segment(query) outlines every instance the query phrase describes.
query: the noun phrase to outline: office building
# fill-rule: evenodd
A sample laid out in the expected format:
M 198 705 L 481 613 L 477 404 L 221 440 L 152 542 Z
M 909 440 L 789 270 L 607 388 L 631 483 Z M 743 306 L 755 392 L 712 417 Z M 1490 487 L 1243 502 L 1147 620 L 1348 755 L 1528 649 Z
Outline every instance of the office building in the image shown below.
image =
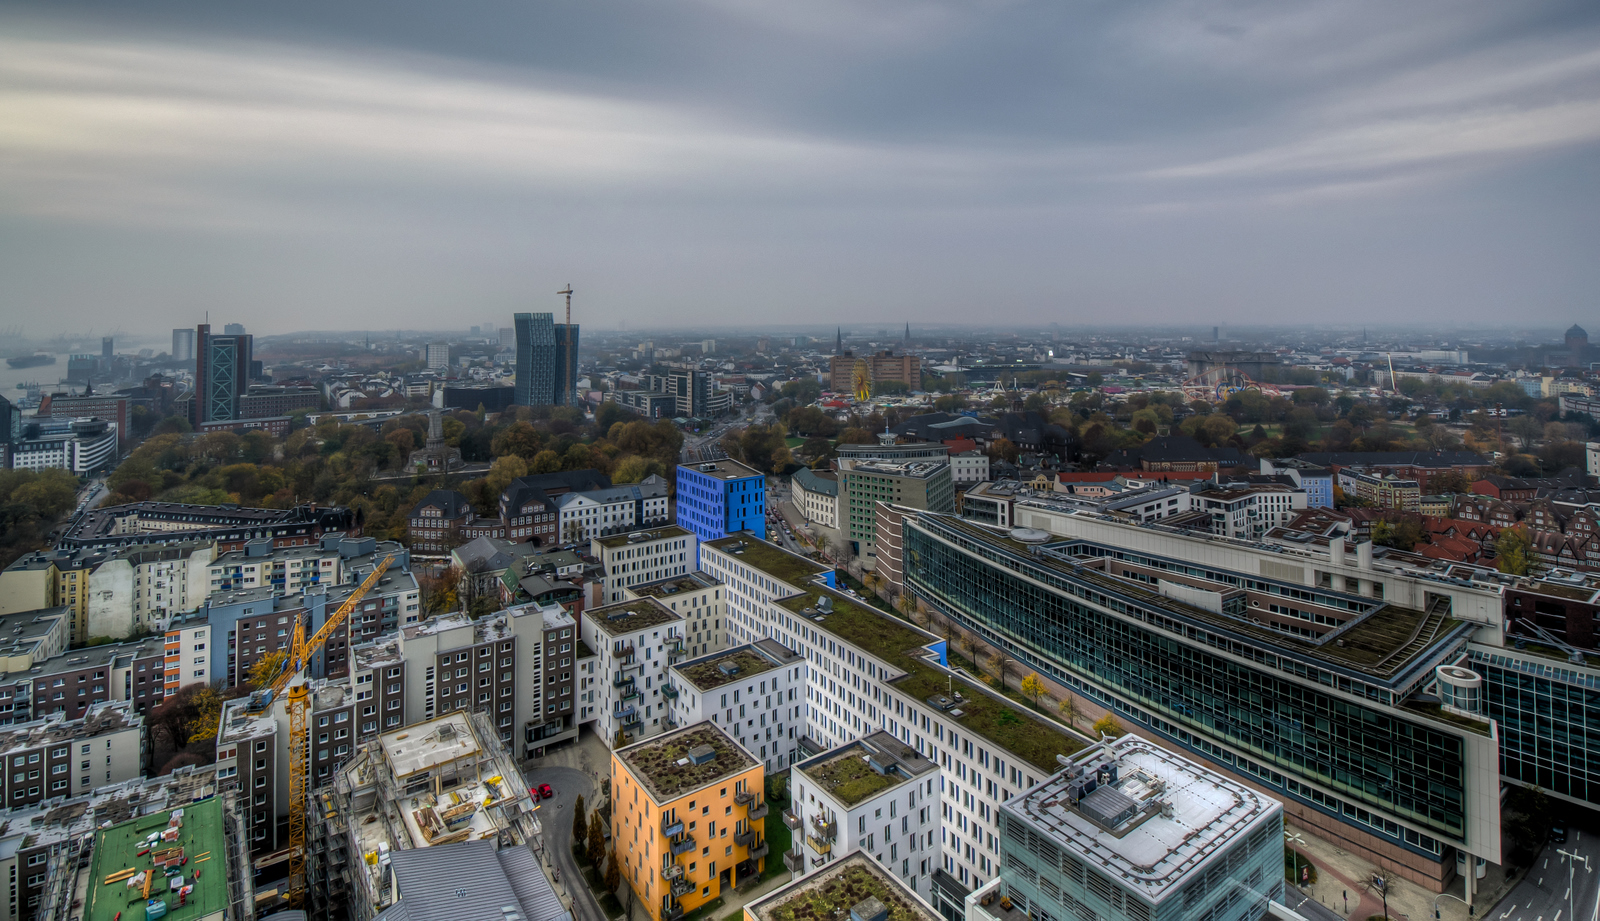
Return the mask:
M 91 417 L 67 419 L 51 417 L 25 425 L 22 437 L 10 445 L 9 460 L 11 468 L 32 470 L 63 469 L 80 476 L 102 471 L 113 465 L 117 459 L 120 438 L 118 426 L 109 420 Z
M 246 329 L 243 324 L 235 323 L 230 323 L 225 325 L 224 330 L 224 334 L 230 336 L 241 336 L 246 334 Z
M 579 325 L 555 324 L 552 313 L 519 313 L 514 316 L 516 344 L 516 404 L 521 405 L 568 405 L 576 401 L 576 359 L 579 342 Z
M 1329 468 L 1295 458 L 1261 458 L 1260 463 L 1260 474 L 1288 476 L 1294 483 L 1306 492 L 1307 508 L 1330 508 L 1334 507 L 1333 486 L 1333 471 Z
M 760 763 L 712 723 L 703 722 L 613 751 L 610 769 L 613 793 L 610 835 L 623 877 L 652 921 L 670 921 L 734 889 L 747 878 L 758 876 L 769 857 L 762 816 L 766 815 L 765 773 Z
M 672 369 L 662 381 L 662 390 L 674 398 L 677 416 L 692 418 L 706 418 L 715 414 L 712 407 L 713 384 L 711 372 L 689 369 Z
M 702 542 L 745 530 L 763 539 L 766 534 L 765 478 L 759 471 L 731 459 L 679 466 L 677 475 L 676 524 L 694 534 Z
M 888 919 L 899 921 L 941 921 L 941 916 L 921 897 L 902 883 L 881 864 L 861 852 L 852 852 L 820 871 L 803 876 L 784 886 L 747 904 L 744 909 L 743 921 L 786 921 L 797 916 L 797 909 L 812 912 L 817 918 Z
M 590 554 L 600 562 L 604 580 L 604 604 L 614 604 L 625 600 L 627 587 L 656 582 L 665 579 L 683 577 L 697 570 L 698 540 L 694 534 L 683 528 L 670 525 L 653 529 L 595 538 L 590 541 Z
M 71 354 L 68 361 L 66 378 L 70 383 L 87 384 L 91 382 L 94 376 L 99 369 L 99 361 L 98 356 L 91 354 Z
M 448 343 L 441 341 L 427 343 L 425 347 L 425 365 L 429 370 L 444 371 L 448 369 L 450 364 L 450 349 Z
M 673 394 L 649 390 L 616 390 L 606 395 L 619 405 L 623 406 L 648 419 L 660 419 L 671 418 L 678 415 L 678 400 Z
M 876 386 L 885 382 L 897 382 L 905 385 L 908 390 L 917 391 L 922 390 L 921 358 L 910 355 L 894 355 L 890 350 L 884 350 L 858 359 L 849 351 L 831 357 L 829 363 L 829 390 L 838 393 L 852 393 L 854 389 L 854 376 L 858 365 L 863 367 L 874 390 Z
M 790 778 L 794 794 L 784 820 L 793 828 L 793 850 L 784 857 L 797 877 L 829 871 L 845 855 L 860 852 L 868 854 L 908 889 L 924 897 L 931 895 L 932 875 L 939 867 L 941 778 L 938 765 L 889 732 L 879 730 L 797 764 Z
M 586 698 L 584 704 L 590 711 L 582 718 L 594 720 L 595 733 L 615 747 L 664 731 L 663 720 L 668 714 L 667 702 L 661 695 L 668 665 L 685 658 L 684 618 L 651 597 L 604 606 L 585 612 L 581 626 L 584 644 L 597 653 L 595 672 L 599 677 L 592 701 Z
M 16 443 L 22 439 L 24 431 L 21 408 L 0 394 L 0 469 L 10 469 L 12 456 Z
M 685 651 L 687 656 L 702 656 L 723 648 L 726 632 L 724 624 L 726 609 L 723 585 L 703 572 L 692 571 L 683 574 L 626 586 L 622 590 L 625 599 L 653 598 L 684 618 Z
M 196 329 L 187 328 L 179 328 L 172 331 L 172 343 L 170 357 L 175 361 L 182 362 L 193 361 L 195 357 Z
M 114 357 L 114 337 L 106 336 L 108 337 L 102 337 L 101 358 L 103 362 L 109 364 Z
M 486 384 L 473 384 L 469 385 L 446 385 L 443 389 L 443 409 L 459 409 L 476 413 L 480 408 L 487 413 L 500 413 L 514 405 L 516 392 L 514 386 Z
M 1297 514 L 1306 508 L 1307 496 L 1304 490 L 1287 484 L 1225 481 L 1192 490 L 1188 502 L 1192 510 L 1209 517 L 1209 530 L 1218 536 L 1257 541 L 1271 529 L 1289 524 Z
M 668 715 L 663 724 L 669 729 L 708 720 L 723 730 L 770 771 L 782 771 L 797 760 L 794 755 L 798 738 L 804 734 L 805 682 L 806 665 L 797 654 L 773 640 L 764 640 L 674 664 L 669 670 L 668 681 L 662 688 Z
M 985 452 L 975 449 L 957 453 L 950 456 L 953 484 L 958 487 L 963 487 L 989 480 L 989 457 Z
M 903 445 L 891 443 L 841 446 L 838 453 L 839 526 L 852 556 L 859 557 L 865 567 L 874 568 L 876 564 L 877 503 L 884 502 L 909 508 L 951 513 L 955 511 L 954 487 L 948 448 L 941 444 L 924 443 Z
M 1337 487 L 1348 497 L 1369 503 L 1375 507 L 1415 512 L 1419 509 L 1422 491 L 1418 480 L 1404 478 L 1379 470 L 1371 470 L 1355 467 L 1342 467 L 1337 472 Z
M 1347 849 L 1438 892 L 1450 880 L 1457 851 L 1496 863 L 1500 860 L 1499 753 L 1489 722 L 1442 718 L 1416 697 L 1436 682 L 1436 668 L 1459 660 L 1478 631 L 1498 632 L 1501 619 L 1499 592 L 1458 579 L 1421 579 L 1371 561 L 1371 544 L 1360 544 L 1357 561 L 1343 560 L 1342 541 L 1328 557 L 1029 505 L 1018 513 L 1022 529 L 1006 533 L 929 513 L 905 517 L 903 573 L 907 591 L 1038 671 L 1117 712 L 1121 718 L 1284 800 L 1295 821 Z
M 48 418 L 55 422 L 94 417 L 105 420 L 115 425 L 119 438 L 119 446 L 126 447 L 131 437 L 129 422 L 130 400 L 125 394 L 103 393 L 87 393 L 80 395 L 60 392 L 42 396 L 35 416 L 42 420 Z
M 839 484 L 837 475 L 830 471 L 815 471 L 808 468 L 802 468 L 794 473 L 790 480 L 793 504 L 806 520 L 828 528 L 838 529 Z
M 1003 868 L 1000 878 L 968 897 L 969 918 L 1003 920 L 1007 914 L 990 896 L 1007 896 L 1012 909 L 1033 917 L 1094 917 L 1108 921 L 1253 921 L 1266 915 L 1269 903 L 1284 901 L 1283 809 L 1277 801 L 1145 740 L 1128 735 L 1081 751 L 1057 774 L 1001 806 L 999 820 Z
M 200 324 L 195 331 L 196 357 L 195 389 L 191 402 L 191 422 L 197 430 L 211 422 L 226 422 L 242 418 L 242 400 L 248 388 L 253 360 L 253 338 L 241 332 L 230 332 L 238 325 L 230 324 L 227 328 L 231 331 L 223 335 L 213 335 L 209 324 Z

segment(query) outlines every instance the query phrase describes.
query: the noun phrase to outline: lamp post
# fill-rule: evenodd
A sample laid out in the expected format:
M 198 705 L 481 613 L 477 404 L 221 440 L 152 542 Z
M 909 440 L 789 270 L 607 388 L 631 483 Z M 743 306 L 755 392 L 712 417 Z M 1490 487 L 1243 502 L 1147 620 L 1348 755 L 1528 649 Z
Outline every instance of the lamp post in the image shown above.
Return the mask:
M 1293 858 L 1293 873 L 1295 880 L 1295 885 L 1300 885 L 1301 874 L 1299 864 L 1299 855 L 1297 850 L 1295 850 L 1294 845 L 1304 846 L 1306 842 L 1298 833 L 1292 832 L 1286 829 L 1284 833 L 1285 842 L 1289 845 Z
M 1557 853 L 1566 858 L 1569 865 L 1569 878 L 1568 897 L 1569 901 L 1568 916 L 1575 917 L 1575 911 L 1573 907 L 1574 899 L 1573 886 L 1576 862 L 1580 860 L 1585 864 L 1586 870 L 1590 870 L 1589 858 L 1576 853 L 1558 849 Z

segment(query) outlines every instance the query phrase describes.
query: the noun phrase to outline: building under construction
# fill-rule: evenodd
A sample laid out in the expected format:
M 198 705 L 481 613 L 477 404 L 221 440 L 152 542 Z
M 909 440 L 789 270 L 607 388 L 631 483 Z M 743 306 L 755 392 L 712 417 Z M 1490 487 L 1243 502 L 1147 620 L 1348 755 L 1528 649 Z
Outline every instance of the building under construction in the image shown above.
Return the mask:
M 457 712 L 382 735 L 364 745 L 330 780 L 313 793 L 308 824 L 307 879 L 311 897 L 308 907 L 312 918 L 361 921 L 415 917 L 432 885 L 429 874 L 445 866 L 474 865 L 470 875 L 438 880 L 447 893 L 461 886 L 494 888 L 497 875 L 511 878 L 516 901 L 504 905 L 521 907 L 523 920 L 562 918 L 565 911 L 531 849 L 542 845 L 541 829 L 518 767 L 485 714 Z M 409 859 L 408 851 L 444 849 L 425 860 Z

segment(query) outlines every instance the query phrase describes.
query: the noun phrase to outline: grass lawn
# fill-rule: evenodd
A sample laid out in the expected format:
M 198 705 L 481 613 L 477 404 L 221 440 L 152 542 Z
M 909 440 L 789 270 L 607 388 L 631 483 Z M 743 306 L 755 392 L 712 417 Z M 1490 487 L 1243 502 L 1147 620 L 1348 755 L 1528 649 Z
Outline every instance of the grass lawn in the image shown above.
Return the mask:
M 782 855 L 792 849 L 792 832 L 782 820 L 782 810 L 790 803 L 786 796 L 781 803 L 776 798 L 768 797 L 768 813 L 764 820 L 764 831 L 769 851 L 762 874 L 762 880 L 771 879 L 780 873 L 787 872 Z
M 806 439 L 789 435 L 785 440 L 787 446 L 792 450 L 798 448 L 803 445 Z
M 907 620 L 907 618 L 886 601 L 880 598 L 869 589 L 861 582 L 844 570 L 836 570 L 836 579 L 855 590 L 862 600 L 885 612 L 902 620 Z

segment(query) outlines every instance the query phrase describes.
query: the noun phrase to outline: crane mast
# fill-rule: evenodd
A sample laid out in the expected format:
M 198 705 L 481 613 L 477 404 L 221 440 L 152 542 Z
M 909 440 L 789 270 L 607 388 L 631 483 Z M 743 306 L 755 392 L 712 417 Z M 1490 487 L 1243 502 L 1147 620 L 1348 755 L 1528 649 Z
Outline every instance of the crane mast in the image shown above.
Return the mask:
M 322 650 L 328 640 L 347 620 L 358 604 L 378 583 L 383 574 L 396 559 L 392 552 L 378 562 L 357 588 L 325 621 L 321 628 L 307 640 L 304 620 L 297 617 L 287 658 L 268 688 L 254 692 L 247 706 L 247 711 L 254 715 L 264 712 L 289 689 L 286 706 L 289 723 L 290 780 L 289 843 L 290 847 L 288 897 L 291 903 L 299 903 L 305 889 L 305 860 L 308 752 L 307 713 L 310 693 L 303 682 L 289 687 L 304 671 L 311 657 Z
M 564 290 L 556 292 L 565 296 L 566 309 L 565 318 L 565 336 L 567 356 L 564 372 L 571 377 L 572 385 L 568 395 L 569 404 L 577 404 L 575 391 L 576 373 L 574 362 L 573 334 L 571 320 L 571 299 L 574 292 L 569 282 Z

